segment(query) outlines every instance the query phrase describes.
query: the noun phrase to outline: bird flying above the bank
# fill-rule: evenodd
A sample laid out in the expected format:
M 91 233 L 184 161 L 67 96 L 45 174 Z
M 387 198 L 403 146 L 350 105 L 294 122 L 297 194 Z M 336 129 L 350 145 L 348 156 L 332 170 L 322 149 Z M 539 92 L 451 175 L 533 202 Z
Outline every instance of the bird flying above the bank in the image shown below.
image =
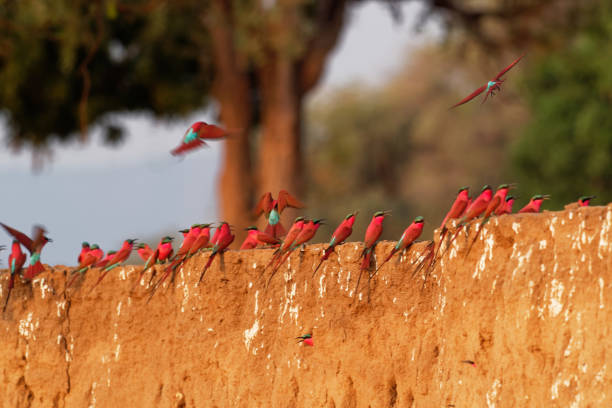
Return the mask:
M 515 60 L 509 65 L 500 71 L 493 79 L 489 80 L 486 84 L 481 86 L 469 95 L 451 107 L 450 109 L 452 109 L 468 102 L 479 95 L 483 92 L 485 92 L 485 96 L 481 104 L 485 102 L 489 95 L 494 96 L 494 91 L 501 91 L 501 84 L 505 81 L 501 77 L 505 74 L 519 62 L 523 58 L 524 54 L 523 54 Z
M 254 215 L 257 219 L 262 213 L 265 215 L 268 224 L 264 232 L 274 238 L 279 238 L 285 235 L 285 230 L 280 221 L 280 216 L 285 208 L 290 207 L 298 209 L 300 208 L 304 208 L 304 204 L 284 190 L 280 190 L 277 199 L 273 199 L 271 192 L 265 193 L 260 199 L 254 211 Z
M 193 124 L 187 129 L 179 146 L 178 146 L 171 151 L 171 155 L 182 155 L 199 147 L 208 146 L 203 140 L 216 140 L 224 138 L 234 131 L 226 130 L 218 126 L 206 123 L 202 121 L 198 121 Z

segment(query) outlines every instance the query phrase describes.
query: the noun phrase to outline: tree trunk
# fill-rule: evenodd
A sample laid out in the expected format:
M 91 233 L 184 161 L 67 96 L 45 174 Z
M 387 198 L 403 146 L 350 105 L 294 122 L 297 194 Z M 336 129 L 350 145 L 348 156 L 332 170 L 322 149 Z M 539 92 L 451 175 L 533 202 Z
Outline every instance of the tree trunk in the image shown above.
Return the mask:
M 220 218 L 236 227 L 234 231 L 236 238 L 233 246 L 239 245 L 246 235 L 244 228 L 252 223 L 252 209 L 253 183 L 249 140 L 252 129 L 253 114 L 250 97 L 250 86 L 246 64 L 235 50 L 231 28 L 230 13 L 227 8 L 229 3 L 217 1 L 212 4 L 212 16 L 204 16 L 205 21 L 211 33 L 216 73 L 212 92 L 220 105 L 220 118 L 226 128 L 239 130 L 227 137 L 224 143 L 223 162 L 218 186 Z
M 260 88 L 261 92 L 262 122 L 258 156 L 257 189 L 259 195 L 270 190 L 275 198 L 279 190 L 283 189 L 302 200 L 301 149 L 301 97 L 297 87 L 295 64 L 287 57 L 278 54 L 270 57 L 267 64 L 259 70 Z M 288 227 L 288 220 L 293 218 L 295 212 L 289 211 L 282 216 L 284 226 Z

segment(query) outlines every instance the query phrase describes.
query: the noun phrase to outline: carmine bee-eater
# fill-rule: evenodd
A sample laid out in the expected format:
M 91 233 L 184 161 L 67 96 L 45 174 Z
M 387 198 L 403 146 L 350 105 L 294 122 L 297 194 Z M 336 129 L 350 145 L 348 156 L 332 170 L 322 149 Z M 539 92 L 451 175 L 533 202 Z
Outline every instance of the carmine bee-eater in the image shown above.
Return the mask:
M 94 267 L 99 268 L 103 268 L 107 266 L 111 260 L 115 255 L 117 251 L 111 250 L 112 251 L 108 251 L 107 254 L 104 258 L 94 265 Z
M 130 292 L 134 290 L 135 287 L 139 284 L 143 277 L 145 273 L 157 263 L 159 256 L 159 248 L 155 248 L 157 249 L 151 251 L 148 256 L 146 260 L 142 270 L 140 273 L 138 278 L 132 287 Z M 154 273 L 153 273 L 149 282 L 150 283 L 154 277 Z
M 199 224 L 200 232 L 196 239 L 192 245 L 186 257 L 188 258 L 194 255 L 199 251 L 210 246 L 211 245 L 210 240 L 210 232 L 211 224 Z
M 511 214 L 512 213 L 512 209 L 515 199 L 515 197 L 511 195 L 508 195 L 503 206 L 499 206 L 497 210 L 495 211 L 495 215 Z
M 325 260 L 327 260 L 332 252 L 334 252 L 335 247 L 341 244 L 352 234 L 352 230 L 358 210 L 354 212 L 347 215 L 345 218 L 336 229 L 333 234 L 331 239 L 328 245 L 320 259 L 318 264 L 313 273 L 312 277 L 314 278 L 319 268 Z
M 240 248 L 242 250 L 253 249 L 260 245 L 276 245 L 281 241 L 263 232 L 258 231 L 257 226 L 251 226 L 244 229 L 248 232 L 246 237 Z
M 113 256 L 109 261 L 109 265 L 104 268 L 101 274 L 96 283 L 92 287 L 91 292 L 97 286 L 108 273 L 108 272 L 116 267 L 120 264 L 128 259 L 132 251 L 134 243 L 137 239 L 128 239 L 124 241 L 122 246 Z
M 21 251 L 21 247 L 19 241 L 15 239 L 12 243 L 12 249 L 8 259 L 9 266 L 10 276 L 8 283 L 8 290 L 6 299 L 4 304 L 3 311 L 5 311 L 10 297 L 11 291 L 14 286 L 15 276 L 21 272 L 22 268 L 25 263 L 26 259 L 26 255 Z
M 225 251 L 228 246 L 232 243 L 235 237 L 232 233 L 228 223 L 226 222 L 222 222 L 219 228 L 220 232 L 219 232 L 217 240 L 213 247 L 212 252 L 203 270 L 199 279 L 198 284 L 202 281 L 205 273 L 212 263 L 212 262 L 216 255 Z
M 359 276 L 355 290 L 355 296 L 357 293 L 362 273 L 362 272 L 369 269 L 371 261 L 371 255 L 383 231 L 383 222 L 386 216 L 389 216 L 390 211 L 379 211 L 374 214 L 370 223 L 367 228 L 364 243 L 364 248 L 360 254 L 360 258 L 363 258 L 361 263 Z
M 153 250 L 145 243 L 140 243 L 136 245 L 137 253 L 141 259 L 145 262 L 147 261 L 153 252 Z
M 376 272 L 387 262 L 392 258 L 395 253 L 402 250 L 408 250 L 411 246 L 421 234 L 423 229 L 424 223 L 424 218 L 421 216 L 417 216 L 413 222 L 406 228 L 401 237 L 397 242 L 393 249 L 376 270 Z
M 264 213 L 268 224 L 264 232 L 275 238 L 279 238 L 285 235 L 285 230 L 280 222 L 280 215 L 286 207 L 299 208 L 304 208 L 304 206 L 301 202 L 284 190 L 281 190 L 278 194 L 278 199 L 274 200 L 270 191 L 264 194 L 259 201 L 254 211 L 254 215 L 256 218 Z
M 205 123 L 206 122 L 199 121 L 191 125 L 187 130 L 184 135 L 180 145 L 171 151 L 171 155 L 182 155 L 198 147 L 207 145 L 203 140 L 210 139 L 214 140 L 217 139 L 221 139 L 234 131 L 228 131 L 218 126 Z
M 498 188 L 495 194 L 489 202 L 487 206 L 483 216 L 483 220 L 478 226 L 476 234 L 468 248 L 465 255 L 467 257 L 472 247 L 478 238 L 482 230 L 489 220 L 495 213 L 500 208 L 505 208 L 506 201 L 506 197 L 509 190 L 512 186 L 508 184 L 501 184 Z
M 308 333 L 301 336 L 296 337 L 296 338 L 300 344 L 302 342 L 305 344 L 309 346 L 314 346 L 313 341 L 312 334 Z
M 468 206 L 465 213 L 461 219 L 458 226 L 456 230 L 451 237 L 447 246 L 446 249 L 447 251 L 456 238 L 463 227 L 469 222 L 483 214 L 487 209 L 491 201 L 493 194 L 492 189 L 489 185 L 485 185 L 481 191 L 480 195 Z
M 157 246 L 158 254 L 157 262 L 160 263 L 166 262 L 168 260 L 172 257 L 173 251 L 172 242 L 174 238 L 169 236 L 164 236 Z
M 304 244 L 312 239 L 318 230 L 321 225 L 325 225 L 322 219 L 316 219 L 304 223 L 303 227 L 285 254 L 277 264 L 275 267 L 274 271 L 269 278 L 268 285 L 275 273 L 297 247 Z
M 590 201 L 596 198 L 596 196 L 592 195 L 588 196 L 583 196 L 578 199 L 578 205 L 581 207 L 588 206 L 590 205 Z
M 40 261 L 40 257 L 42 249 L 46 244 L 48 242 L 53 242 L 50 238 L 46 237 L 44 228 L 40 226 L 35 226 L 34 228 L 33 239 L 31 239 L 23 233 L 4 224 L 0 223 L 4 229 L 24 246 L 27 248 L 30 253 L 29 265 L 23 275 L 24 279 L 32 279 L 45 269 Z
M 544 200 L 548 199 L 551 197 L 548 195 L 536 195 L 531 198 L 531 199 L 528 204 L 518 211 L 518 213 L 536 213 L 540 212 L 541 206 Z
M 465 211 L 470 203 L 469 191 L 469 187 L 465 186 L 458 190 L 457 196 L 450 209 L 444 218 L 440 226 L 440 237 L 438 243 L 438 248 L 434 250 L 434 255 L 432 259 L 432 263 L 434 262 L 438 254 L 448 230 L 446 227 L 447 222 L 453 219 L 457 219 L 464 215 Z
M 81 263 L 83 255 L 89 251 L 90 249 L 90 244 L 87 242 L 82 242 L 82 247 L 80 253 L 78 257 L 78 262 Z
M 278 261 L 291 246 L 303 228 L 305 223 L 307 222 L 304 217 L 300 216 L 295 219 L 295 220 L 285 238 L 282 242 L 281 246 L 275 251 L 271 259 L 264 270 L 264 271 L 276 261 Z
M 90 250 L 83 255 L 76 270 L 72 271 L 73 278 L 67 283 L 66 289 L 70 287 L 73 284 L 77 277 L 81 276 L 88 270 L 95 265 L 100 262 L 104 254 L 97 244 L 93 244 L 90 248 Z
M 520 57 L 515 60 L 501 71 L 492 79 L 469 95 L 454 105 L 449 109 L 451 109 L 466 103 L 482 93 L 485 92 L 485 96 L 481 104 L 484 103 L 489 95 L 494 96 L 494 91 L 501 91 L 501 84 L 505 81 L 500 78 L 518 63 L 524 55 L 523 53 Z

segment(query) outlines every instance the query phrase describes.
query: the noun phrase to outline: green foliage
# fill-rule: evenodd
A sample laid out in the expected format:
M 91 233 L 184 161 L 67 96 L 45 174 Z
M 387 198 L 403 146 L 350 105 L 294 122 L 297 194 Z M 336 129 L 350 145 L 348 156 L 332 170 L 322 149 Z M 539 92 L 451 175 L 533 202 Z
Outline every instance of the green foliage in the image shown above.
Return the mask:
M 612 8 L 608 5 L 603 4 L 595 10 L 589 22 L 570 42 L 567 47 L 554 53 L 543 56 L 526 75 L 524 91 L 533 115 L 522 136 L 514 146 L 513 153 L 514 166 L 520 178 L 521 190 L 527 190 L 529 194 L 547 193 L 552 195 L 550 207 L 557 208 L 565 203 L 575 201 L 581 195 L 596 194 L 600 203 L 612 202 L 612 107 L 612 49 L 608 44 L 612 35 Z
M 0 1 L 0 107 L 7 117 L 9 125 L 9 142 L 16 146 L 26 145 L 35 148 L 44 148 L 52 139 L 67 141 L 77 136 L 74 132 L 81 128 L 80 124 L 99 124 L 104 127 L 107 141 L 115 141 L 121 137 L 121 130 L 108 115 L 112 112 L 131 111 L 148 111 L 159 117 L 185 114 L 205 104 L 212 71 L 209 55 L 209 37 L 203 30 L 199 12 L 202 2 L 191 0 L 168 6 L 147 7 L 150 2 L 136 1 L 121 5 L 114 1 L 65 0 L 15 1 Z M 79 117 L 79 108 L 86 101 L 85 117 Z M 88 95 L 83 95 L 87 80 L 91 80 Z

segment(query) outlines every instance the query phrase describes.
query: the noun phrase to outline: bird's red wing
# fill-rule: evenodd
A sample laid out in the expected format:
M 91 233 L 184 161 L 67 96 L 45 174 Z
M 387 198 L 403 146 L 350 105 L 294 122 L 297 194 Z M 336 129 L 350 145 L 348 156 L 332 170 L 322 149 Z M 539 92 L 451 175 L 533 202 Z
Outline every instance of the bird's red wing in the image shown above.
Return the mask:
M 34 227 L 34 232 L 32 236 L 33 238 L 33 245 L 32 243 L 33 248 L 41 248 L 45 242 L 46 237 L 45 239 L 44 235 L 46 231 L 42 226 L 38 225 Z
M 273 202 L 272 196 L 270 192 L 267 192 L 262 196 L 254 210 L 254 214 L 255 218 L 259 217 L 262 213 L 269 213 L 272 209 L 272 200 Z
M 33 242 L 27 235 L 2 223 L 0 223 L 5 230 L 16 239 L 25 247 L 30 251 L 30 254 L 33 250 Z
M 519 57 L 497 74 L 497 76 L 493 79 L 498 80 L 504 75 L 504 74 L 512 68 L 522 59 L 525 54 L 524 53 Z
M 335 243 L 336 245 L 340 244 L 344 241 L 351 235 L 352 231 L 352 227 L 347 226 L 345 225 L 340 228 L 334 236 L 336 237 L 336 241 Z
M 304 208 L 304 205 L 298 200 L 294 197 L 289 194 L 286 190 L 280 190 L 278 197 L 278 207 L 280 213 L 287 207 L 298 208 Z
M 23 275 L 25 279 L 32 279 L 44 271 L 44 267 L 40 261 L 39 261 L 34 264 L 35 265 L 30 265 L 26 270 Z
M 198 133 L 198 137 L 204 139 L 219 139 L 225 137 L 228 133 L 226 130 L 218 126 L 209 124 L 203 124 Z
M 466 103 L 480 94 L 486 89 L 486 85 L 483 85 L 472 93 L 463 99 L 459 102 L 449 108 L 450 109 L 452 109 Z
M 272 244 L 278 244 L 280 241 L 276 238 L 264 232 L 258 232 L 257 236 L 257 240 L 263 243 Z
M 181 155 L 196 148 L 203 146 L 207 146 L 207 144 L 203 141 L 199 139 L 195 139 L 192 141 L 187 143 L 183 143 L 171 151 L 172 156 L 173 155 Z

